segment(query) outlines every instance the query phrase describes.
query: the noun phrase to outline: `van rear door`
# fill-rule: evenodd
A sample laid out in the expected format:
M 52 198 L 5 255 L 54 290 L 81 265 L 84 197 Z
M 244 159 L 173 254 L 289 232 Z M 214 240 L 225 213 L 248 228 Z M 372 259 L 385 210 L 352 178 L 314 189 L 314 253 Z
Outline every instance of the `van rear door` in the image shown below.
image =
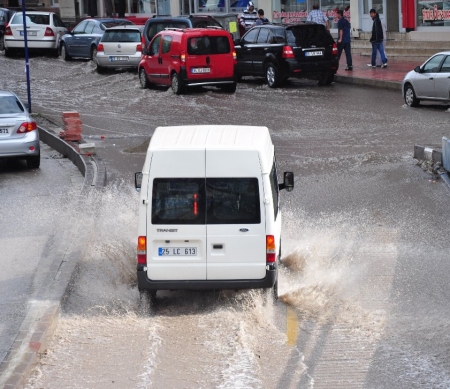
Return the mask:
M 150 165 L 147 225 L 147 275 L 150 280 L 206 280 L 206 236 L 205 213 L 205 148 L 197 150 L 157 150 L 153 152 Z
M 207 280 L 262 279 L 266 274 L 266 239 L 264 197 L 260 162 L 258 152 L 254 150 L 206 150 L 206 156 L 207 244 L 206 248 L 207 258 Z

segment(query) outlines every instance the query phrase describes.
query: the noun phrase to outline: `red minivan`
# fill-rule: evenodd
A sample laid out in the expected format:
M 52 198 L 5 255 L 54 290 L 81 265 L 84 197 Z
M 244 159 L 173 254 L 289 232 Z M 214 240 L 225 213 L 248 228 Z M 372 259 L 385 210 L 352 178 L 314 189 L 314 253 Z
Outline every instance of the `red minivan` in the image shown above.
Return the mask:
M 188 86 L 216 86 L 228 92 L 235 93 L 237 80 L 235 75 L 236 57 L 232 35 L 226 30 L 215 27 L 207 28 L 167 28 L 156 35 L 149 44 L 146 55 L 143 55 L 138 68 L 140 83 L 142 88 L 147 88 L 157 84 L 171 86 L 174 94 L 182 94 Z

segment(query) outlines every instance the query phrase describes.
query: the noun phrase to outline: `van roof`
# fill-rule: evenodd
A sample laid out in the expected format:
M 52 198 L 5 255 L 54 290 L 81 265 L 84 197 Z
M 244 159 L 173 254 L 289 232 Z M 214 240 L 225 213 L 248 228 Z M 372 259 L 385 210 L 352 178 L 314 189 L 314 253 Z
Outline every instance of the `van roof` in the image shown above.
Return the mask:
M 266 150 L 269 144 L 273 147 L 270 137 L 269 131 L 267 127 L 257 126 L 214 125 L 213 125 L 193 125 L 189 126 L 158 127 L 153 134 L 148 150 L 168 149 L 197 149 L 201 148 L 210 149 L 215 149 L 219 148 L 226 149 L 243 149 Z

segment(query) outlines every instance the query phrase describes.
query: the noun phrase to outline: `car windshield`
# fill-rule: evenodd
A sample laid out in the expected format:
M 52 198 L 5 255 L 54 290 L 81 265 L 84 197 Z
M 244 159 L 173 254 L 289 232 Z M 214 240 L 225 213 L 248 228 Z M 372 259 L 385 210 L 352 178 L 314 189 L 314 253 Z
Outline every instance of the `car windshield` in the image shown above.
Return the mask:
M 21 103 L 13 96 L 4 96 L 0 97 L 0 114 L 22 113 L 24 112 L 24 109 Z
M 230 46 L 229 42 L 228 37 L 224 36 L 200 36 L 198 37 L 189 38 L 188 43 L 188 54 L 195 55 L 202 55 L 219 54 L 230 53 Z
M 141 39 L 139 31 L 134 31 L 123 29 L 125 30 L 116 30 L 106 31 L 102 38 L 102 42 L 140 42 Z
M 37 14 L 26 14 L 26 24 L 34 24 L 49 25 L 50 21 L 50 17 L 47 13 L 47 15 Z M 11 24 L 23 24 L 23 19 L 22 14 L 15 14 L 11 22 Z

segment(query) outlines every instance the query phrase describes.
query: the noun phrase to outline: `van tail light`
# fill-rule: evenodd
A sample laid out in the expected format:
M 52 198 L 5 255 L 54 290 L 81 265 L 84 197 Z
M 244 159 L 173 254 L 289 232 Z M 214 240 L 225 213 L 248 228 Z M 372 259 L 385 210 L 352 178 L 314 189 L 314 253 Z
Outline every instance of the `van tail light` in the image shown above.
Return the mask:
M 237 57 L 236 52 L 234 49 L 232 53 L 233 57 L 233 59 L 235 66 L 237 63 Z
M 275 237 L 272 235 L 266 235 L 266 263 L 272 263 L 276 262 L 276 252 Z
M 142 47 L 145 47 L 146 45 L 146 43 L 144 35 L 141 36 L 141 41 Z
M 13 35 L 12 32 L 11 28 L 9 27 L 10 26 L 6 27 L 4 35 L 7 36 L 11 36 Z
M 37 125 L 36 122 L 32 121 L 34 122 L 24 122 L 20 125 L 18 131 L 17 129 L 17 133 L 21 134 L 25 133 L 30 132 L 37 129 Z
M 198 215 L 198 195 L 196 192 L 193 196 L 194 201 L 193 202 L 193 211 L 194 215 Z
M 143 45 L 142 44 L 138 44 L 136 47 L 136 52 L 142 52 L 142 49 Z
M 295 58 L 295 56 L 291 46 L 287 46 L 287 45 L 283 47 L 282 56 L 282 58 L 286 58 L 284 59 L 291 58 Z
M 137 251 L 137 263 L 142 265 L 146 265 L 147 264 L 146 245 L 146 237 L 144 236 L 139 236 L 138 238 Z
M 186 62 L 186 54 L 185 52 L 181 52 L 180 55 L 180 60 L 182 64 L 185 64 Z
M 54 34 L 53 30 L 49 27 L 47 27 L 45 31 L 45 32 L 44 36 L 48 37 L 49 36 L 54 36 Z
M 104 48 L 103 44 L 99 43 L 97 47 L 97 52 L 104 52 Z
M 338 55 L 338 48 L 336 43 L 334 41 L 332 48 L 332 55 Z

